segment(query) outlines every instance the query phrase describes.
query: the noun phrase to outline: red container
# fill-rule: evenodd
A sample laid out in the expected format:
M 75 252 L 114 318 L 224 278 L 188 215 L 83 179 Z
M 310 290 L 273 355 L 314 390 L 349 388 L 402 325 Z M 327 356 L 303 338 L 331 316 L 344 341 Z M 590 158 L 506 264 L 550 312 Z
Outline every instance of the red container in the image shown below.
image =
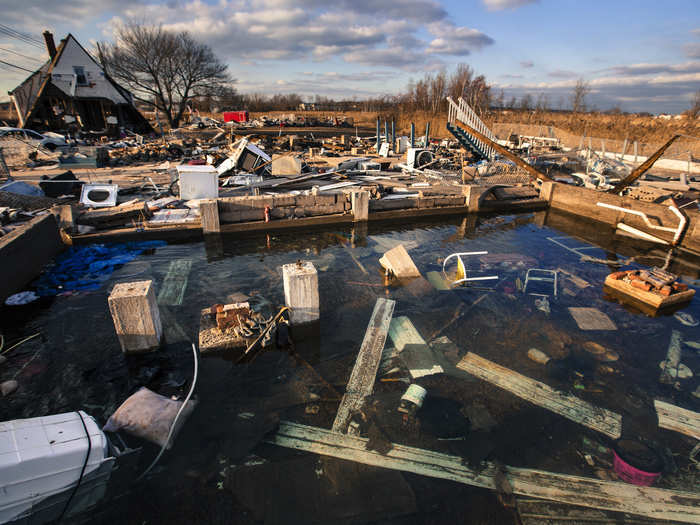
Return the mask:
M 228 111 L 223 113 L 224 122 L 249 122 L 249 116 L 248 111 Z
M 650 486 L 656 481 L 661 474 L 661 472 L 648 472 L 635 467 L 620 457 L 613 446 L 614 463 L 613 464 L 615 471 L 622 480 L 626 482 L 640 486 Z

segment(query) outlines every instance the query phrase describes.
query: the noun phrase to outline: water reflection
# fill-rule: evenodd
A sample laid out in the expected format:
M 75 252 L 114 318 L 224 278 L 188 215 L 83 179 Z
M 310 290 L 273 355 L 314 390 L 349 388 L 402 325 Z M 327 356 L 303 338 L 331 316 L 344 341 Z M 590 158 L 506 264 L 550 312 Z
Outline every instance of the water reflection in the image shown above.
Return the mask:
M 335 460 L 321 466 L 318 458 L 259 443 L 280 418 L 330 429 L 377 297 L 395 299 L 394 317 L 407 317 L 447 372 L 419 378 L 430 400 L 413 421 L 406 421 L 396 409 L 410 379 L 407 363 L 399 357 L 381 367 L 370 403 L 372 420 L 385 440 L 464 456 L 466 463 L 478 466 L 484 458 L 508 464 L 594 477 L 612 469 L 603 463 L 592 467 L 582 457 L 582 440 L 606 446 L 604 436 L 537 407 L 453 367 L 469 351 L 625 416 L 626 428 L 661 442 L 679 457 L 687 455 L 688 443 L 676 435 L 656 431 L 651 403 L 655 397 L 671 398 L 676 404 L 693 407 L 696 378 L 675 386 L 659 384 L 659 362 L 664 359 L 672 329 L 682 330 L 684 341 L 700 341 L 699 328 L 683 326 L 671 315 L 652 319 L 603 296 L 602 283 L 617 261 L 633 257 L 635 265 L 662 265 L 667 252 L 564 214 L 550 211 L 503 217 L 460 217 L 410 222 L 376 223 L 303 231 L 207 236 L 202 243 L 164 245 L 121 265 L 94 289 L 59 297 L 24 311 L 20 322 L 7 314 L 0 323 L 8 341 L 39 331 L 43 336 L 13 351 L 2 376 L 16 374 L 22 388 L 3 401 L 3 419 L 36 416 L 84 408 L 101 422 L 135 389 L 143 385 L 167 395 L 181 395 L 188 389 L 191 372 L 189 341 L 197 341 L 201 309 L 239 294 L 257 294 L 276 306 L 284 302 L 280 267 L 300 259 L 311 260 L 319 271 L 321 321 L 309 330 L 291 330 L 295 353 L 273 350 L 239 367 L 222 357 L 202 358 L 198 390 L 199 406 L 150 480 L 115 503 L 104 504 L 97 514 L 103 522 L 210 522 L 323 523 L 330 521 L 402 523 L 412 522 L 451 523 L 455 522 L 508 523 L 515 519 L 489 492 L 429 478 L 386 471 Z M 160 306 L 165 330 L 165 345 L 153 354 L 126 357 L 121 354 L 105 298 L 116 282 L 151 278 L 161 287 L 172 260 L 192 261 L 181 305 Z M 467 285 L 456 290 L 437 289 L 431 280 L 421 278 L 405 283 L 387 283 L 378 261 L 383 251 L 403 242 L 422 274 L 442 271 L 442 260 L 453 252 L 482 251 L 510 257 L 476 259 L 475 270 L 498 274 L 498 281 L 488 286 Z M 529 267 L 562 271 L 557 297 L 548 296 L 548 310 L 521 289 Z M 569 307 L 594 307 L 612 320 L 617 330 L 581 330 L 569 312 Z M 685 254 L 672 258 L 669 268 L 694 286 L 700 275 L 700 260 Z M 581 246 L 598 247 L 587 252 L 611 264 L 581 261 L 579 256 L 547 240 L 562 235 Z M 700 370 L 697 347 L 684 345 L 683 362 L 692 370 Z M 598 346 L 613 351 L 620 359 L 603 363 L 589 350 Z M 552 365 L 544 366 L 527 356 L 533 347 L 550 357 Z M 666 476 L 660 483 L 688 489 L 679 474 Z M 685 311 L 700 318 L 697 299 Z M 37 351 L 39 356 L 22 369 Z

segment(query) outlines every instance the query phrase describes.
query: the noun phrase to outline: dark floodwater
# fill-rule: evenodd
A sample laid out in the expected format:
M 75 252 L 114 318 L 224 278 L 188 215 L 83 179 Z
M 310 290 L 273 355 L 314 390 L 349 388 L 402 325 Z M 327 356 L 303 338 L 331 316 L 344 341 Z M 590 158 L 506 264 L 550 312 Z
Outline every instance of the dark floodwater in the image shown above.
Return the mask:
M 44 299 L 30 308 L 4 309 L 1 324 L 7 342 L 41 331 L 41 336 L 13 350 L 0 372 L 0 379 L 17 378 L 20 390 L 0 402 L 3 420 L 84 409 L 102 424 L 127 396 L 143 385 L 166 395 L 185 396 L 192 376 L 191 341 L 197 342 L 200 310 L 237 293 L 262 297 L 276 307 L 284 302 L 280 266 L 301 259 L 312 261 L 319 271 L 321 322 L 308 333 L 292 333 L 299 359 L 275 349 L 259 356 L 252 364 L 238 365 L 224 357 L 202 357 L 196 395 L 199 404 L 173 445 L 147 479 L 94 510 L 88 519 L 106 523 L 514 523 L 513 510 L 503 507 L 493 493 L 447 481 L 366 467 L 347 462 L 321 462 L 318 457 L 262 443 L 262 437 L 278 418 L 330 429 L 377 297 L 396 299 L 394 317 L 407 316 L 437 355 L 453 365 L 469 351 L 623 415 L 625 436 L 643 436 L 674 455 L 677 471 L 665 475 L 658 485 L 697 491 L 697 481 L 687 459 L 692 443 L 680 435 L 656 429 L 652 402 L 657 397 L 697 411 L 698 378 L 686 379 L 676 386 L 659 384 L 659 362 L 665 358 L 672 330 L 680 330 L 684 339 L 682 363 L 700 374 L 700 327 L 688 327 L 672 316 L 651 318 L 602 296 L 602 281 L 616 266 L 587 261 L 547 239 L 553 237 L 591 257 L 612 262 L 638 256 L 630 265 L 663 264 L 664 251 L 617 242 L 612 252 L 592 244 L 590 229 L 544 227 L 543 215 L 526 215 L 378 225 L 224 238 L 152 248 L 95 279 L 93 289 Z M 404 420 L 396 409 L 409 373 L 398 359 L 399 372 L 387 375 L 380 369 L 369 413 L 384 440 L 460 455 L 475 464 L 486 458 L 511 465 L 596 477 L 611 471 L 606 437 L 521 400 L 482 381 L 456 373 L 427 376 L 417 380 L 429 393 L 415 420 Z M 166 342 L 158 352 L 126 357 L 121 353 L 107 305 L 107 296 L 116 282 L 151 279 L 160 287 L 172 262 L 191 260 L 182 306 L 161 306 Z M 384 251 L 403 242 L 423 275 L 441 271 L 441 260 L 454 252 L 489 251 L 489 257 L 468 259 L 475 275 L 497 275 L 499 279 L 444 292 L 421 280 L 386 287 L 378 259 Z M 581 288 L 561 273 L 557 296 L 549 295 L 548 308 L 520 290 L 528 268 L 563 270 L 591 284 Z M 593 307 L 608 315 L 618 330 L 580 330 L 567 308 Z M 699 282 L 696 263 L 676 258 L 671 263 L 693 287 Z M 601 365 L 585 347 L 591 341 L 619 354 L 619 360 Z M 559 361 L 558 367 L 545 367 L 527 358 L 532 347 Z M 145 445 L 137 473 L 158 453 L 155 446 Z M 682 310 L 700 320 L 699 300 Z M 527 290 L 552 294 L 544 282 Z M 610 248 L 610 233 L 600 232 L 600 243 Z M 594 467 L 583 458 L 593 456 Z

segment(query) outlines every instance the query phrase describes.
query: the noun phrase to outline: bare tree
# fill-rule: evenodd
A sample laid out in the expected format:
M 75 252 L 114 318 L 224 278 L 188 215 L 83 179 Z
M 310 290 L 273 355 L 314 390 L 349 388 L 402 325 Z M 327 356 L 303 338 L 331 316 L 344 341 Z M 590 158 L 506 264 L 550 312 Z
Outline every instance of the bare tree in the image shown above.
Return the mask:
M 187 32 L 177 32 L 168 31 L 159 26 L 148 26 L 133 22 L 117 27 L 115 43 L 100 42 L 97 46 L 99 59 L 108 74 L 129 88 L 136 99 L 150 104 L 165 114 L 171 127 L 177 128 L 188 104 L 193 98 L 215 95 L 223 86 L 234 83 L 227 73 L 227 66 L 216 57 L 210 47 L 197 41 Z
M 435 76 L 430 79 L 430 109 L 433 115 L 438 113 L 445 103 L 447 84 L 447 73 L 443 70 L 435 74 Z
M 538 111 L 544 112 L 549 110 L 549 99 L 546 93 L 542 92 L 538 94 L 535 109 Z
M 529 111 L 532 107 L 533 106 L 532 97 L 530 94 L 526 94 L 521 97 L 519 108 L 524 111 Z
M 697 119 L 700 115 L 700 90 L 697 90 L 691 100 L 690 108 L 687 111 L 688 119 Z
M 573 89 L 571 97 L 572 108 L 573 112 L 586 112 L 586 97 L 590 92 L 590 87 L 588 83 L 583 80 L 583 78 L 579 78 L 576 83 Z

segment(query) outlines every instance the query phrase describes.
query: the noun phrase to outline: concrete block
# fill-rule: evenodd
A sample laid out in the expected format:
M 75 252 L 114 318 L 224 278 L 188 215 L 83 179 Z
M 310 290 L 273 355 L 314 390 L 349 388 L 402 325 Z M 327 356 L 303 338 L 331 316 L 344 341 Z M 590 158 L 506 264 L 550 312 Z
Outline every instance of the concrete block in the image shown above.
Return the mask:
M 220 222 L 219 217 L 218 204 L 216 199 L 209 199 L 200 201 L 200 206 L 201 222 L 203 233 L 216 233 L 220 232 Z
M 160 346 L 162 335 L 162 326 L 152 280 L 117 283 L 108 297 L 108 303 L 122 351 L 126 353 L 144 352 L 155 349 Z
M 351 204 L 353 215 L 353 219 L 355 222 L 360 221 L 367 221 L 369 213 L 369 192 L 365 191 L 361 191 L 357 192 L 353 192 L 351 196 Z
M 273 201 L 274 207 L 278 207 L 293 206 L 296 204 L 296 195 L 283 194 L 281 195 L 277 195 L 273 196 Z
M 56 217 L 52 214 L 47 214 L 34 218 L 0 238 L 0 265 L 3 277 L 0 281 L 0 304 L 4 303 L 6 297 L 22 290 L 26 284 L 36 277 L 51 260 L 65 248 L 60 235 Z
M 555 189 L 555 185 L 554 181 L 544 181 L 540 188 L 540 198 L 544 200 L 549 203 L 552 199 L 553 193 Z
M 463 194 L 465 197 L 465 204 L 468 208 L 469 212 L 479 212 L 479 200 L 483 192 L 483 189 L 478 187 L 469 185 L 470 186 L 463 186 Z
M 319 319 L 318 273 L 312 262 L 304 261 L 291 264 L 283 265 L 283 282 L 285 298 L 285 304 L 291 309 L 290 318 L 290 324 L 295 325 L 313 322 Z
M 297 176 L 301 175 L 302 165 L 301 159 L 288 155 L 282 155 L 278 156 L 274 156 L 271 164 L 272 174 L 274 176 Z
M 401 244 L 386 252 L 379 261 L 382 267 L 388 270 L 397 278 L 407 278 L 418 277 L 421 275 L 411 258 L 402 244 Z

